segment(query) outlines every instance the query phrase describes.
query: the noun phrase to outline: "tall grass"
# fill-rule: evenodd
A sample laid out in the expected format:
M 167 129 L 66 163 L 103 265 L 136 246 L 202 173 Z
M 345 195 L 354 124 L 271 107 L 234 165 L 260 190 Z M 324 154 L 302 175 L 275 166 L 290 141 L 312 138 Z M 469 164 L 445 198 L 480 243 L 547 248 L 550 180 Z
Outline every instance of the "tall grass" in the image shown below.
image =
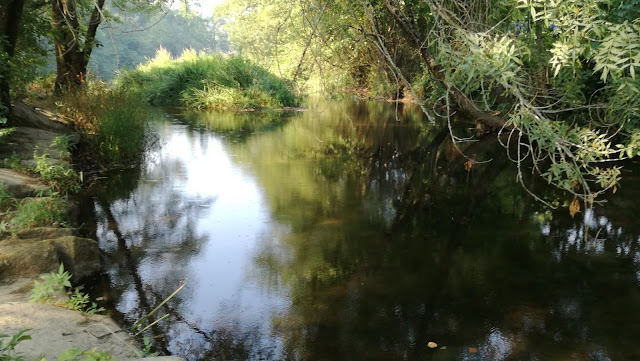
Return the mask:
M 136 92 L 143 95 L 150 104 L 162 106 L 184 106 L 200 109 L 257 109 L 291 107 L 299 105 L 299 99 L 293 95 L 284 81 L 260 67 L 243 58 L 236 56 L 226 57 L 219 54 L 197 54 L 192 50 L 187 50 L 178 58 L 173 58 L 165 49 L 160 49 L 154 58 L 134 70 L 122 72 L 115 80 L 116 88 Z
M 103 84 L 97 83 L 89 86 L 86 91 L 67 96 L 59 104 L 65 114 L 73 119 L 76 127 L 85 138 L 90 148 L 89 150 L 99 163 L 106 166 L 126 166 L 139 162 L 149 139 L 146 129 L 147 122 L 155 115 L 139 94 L 118 89 L 114 90 L 106 89 Z

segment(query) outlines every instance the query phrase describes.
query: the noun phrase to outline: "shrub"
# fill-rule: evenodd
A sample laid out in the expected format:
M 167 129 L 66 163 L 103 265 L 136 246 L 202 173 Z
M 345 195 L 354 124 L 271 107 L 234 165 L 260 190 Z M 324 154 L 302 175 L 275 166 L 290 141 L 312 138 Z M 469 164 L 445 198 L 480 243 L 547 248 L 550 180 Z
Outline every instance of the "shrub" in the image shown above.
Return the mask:
M 81 187 L 78 174 L 66 163 L 60 164 L 52 164 L 47 161 L 47 155 L 45 154 L 39 156 L 35 150 L 34 152 L 34 158 L 36 161 L 36 166 L 33 170 L 37 173 L 40 174 L 41 178 L 54 190 L 57 192 L 69 193 L 67 192 L 75 193 L 79 192 Z
M 110 166 L 120 166 L 134 164 L 139 162 L 146 146 L 150 140 L 145 129 L 154 114 L 139 94 L 122 90 L 107 90 L 102 83 L 94 83 L 89 86 L 86 92 L 68 96 L 58 103 L 61 111 L 73 119 L 76 127 L 84 137 L 91 148 L 90 153 L 94 155 L 99 163 Z
M 135 92 L 142 95 L 151 105 L 170 106 L 186 106 L 199 109 L 248 109 L 279 108 L 299 105 L 299 99 L 293 95 L 284 81 L 246 59 L 237 56 L 227 57 L 217 54 L 197 54 L 193 51 L 185 51 L 180 58 L 172 59 L 166 50 L 160 49 L 155 58 L 139 66 L 136 70 L 123 72 L 115 79 L 116 88 Z
M 53 226 L 65 224 L 65 219 L 67 204 L 65 200 L 54 194 L 54 196 L 50 197 L 25 198 L 17 203 L 15 210 L 11 211 L 9 215 L 8 227 L 12 230 L 19 230 L 34 227 Z

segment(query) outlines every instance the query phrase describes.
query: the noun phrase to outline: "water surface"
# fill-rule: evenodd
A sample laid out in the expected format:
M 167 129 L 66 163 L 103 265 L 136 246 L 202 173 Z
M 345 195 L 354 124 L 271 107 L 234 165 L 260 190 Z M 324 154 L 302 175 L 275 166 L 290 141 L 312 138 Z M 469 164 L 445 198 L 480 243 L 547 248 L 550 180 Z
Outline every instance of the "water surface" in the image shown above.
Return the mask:
M 471 144 L 465 153 L 476 160 L 494 160 L 465 170 L 464 159 L 451 145 L 446 131 L 429 126 L 416 107 L 378 103 L 322 102 L 311 104 L 309 111 L 285 114 L 179 113 L 154 126 L 161 145 L 150 150 L 143 167 L 99 180 L 89 193 L 86 222 L 104 250 L 103 290 L 115 317 L 128 327 L 151 310 L 185 281 L 187 286 L 158 311 L 169 316 L 147 331 L 159 351 L 196 360 L 619 360 L 640 359 L 636 336 L 640 334 L 640 269 L 637 177 L 630 175 L 608 204 L 571 218 L 566 207 L 572 199 L 534 183 L 531 187 L 559 209 L 554 211 L 532 200 L 515 182 L 515 170 L 498 144 L 489 141 Z M 427 348 L 428 342 L 437 342 L 438 348 Z

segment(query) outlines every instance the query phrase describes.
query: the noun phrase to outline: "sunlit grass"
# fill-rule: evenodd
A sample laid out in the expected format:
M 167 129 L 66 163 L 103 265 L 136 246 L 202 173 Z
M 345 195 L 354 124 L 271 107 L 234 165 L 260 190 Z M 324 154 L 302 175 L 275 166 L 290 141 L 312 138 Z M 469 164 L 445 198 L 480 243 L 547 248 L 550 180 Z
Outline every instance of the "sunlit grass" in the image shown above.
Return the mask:
M 262 68 L 243 58 L 236 56 L 228 57 L 218 54 L 198 54 L 192 50 L 187 50 L 178 58 L 173 59 L 168 51 L 160 49 L 154 58 L 132 71 L 124 71 L 116 79 L 115 83 L 117 88 L 142 94 L 150 104 L 162 106 L 185 106 L 198 109 L 257 109 L 291 107 L 299 105 L 299 99 L 292 94 L 285 82 Z

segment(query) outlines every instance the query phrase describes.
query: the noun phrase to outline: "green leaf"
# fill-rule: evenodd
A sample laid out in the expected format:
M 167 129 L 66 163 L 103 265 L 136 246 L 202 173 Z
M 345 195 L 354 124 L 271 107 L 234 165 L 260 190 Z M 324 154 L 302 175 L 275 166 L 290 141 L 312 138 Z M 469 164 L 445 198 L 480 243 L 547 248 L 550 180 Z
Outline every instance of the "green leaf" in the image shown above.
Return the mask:
M 84 352 L 79 349 L 75 348 L 71 348 L 66 350 L 58 356 L 58 361 L 76 361 L 78 356 L 79 356 Z

